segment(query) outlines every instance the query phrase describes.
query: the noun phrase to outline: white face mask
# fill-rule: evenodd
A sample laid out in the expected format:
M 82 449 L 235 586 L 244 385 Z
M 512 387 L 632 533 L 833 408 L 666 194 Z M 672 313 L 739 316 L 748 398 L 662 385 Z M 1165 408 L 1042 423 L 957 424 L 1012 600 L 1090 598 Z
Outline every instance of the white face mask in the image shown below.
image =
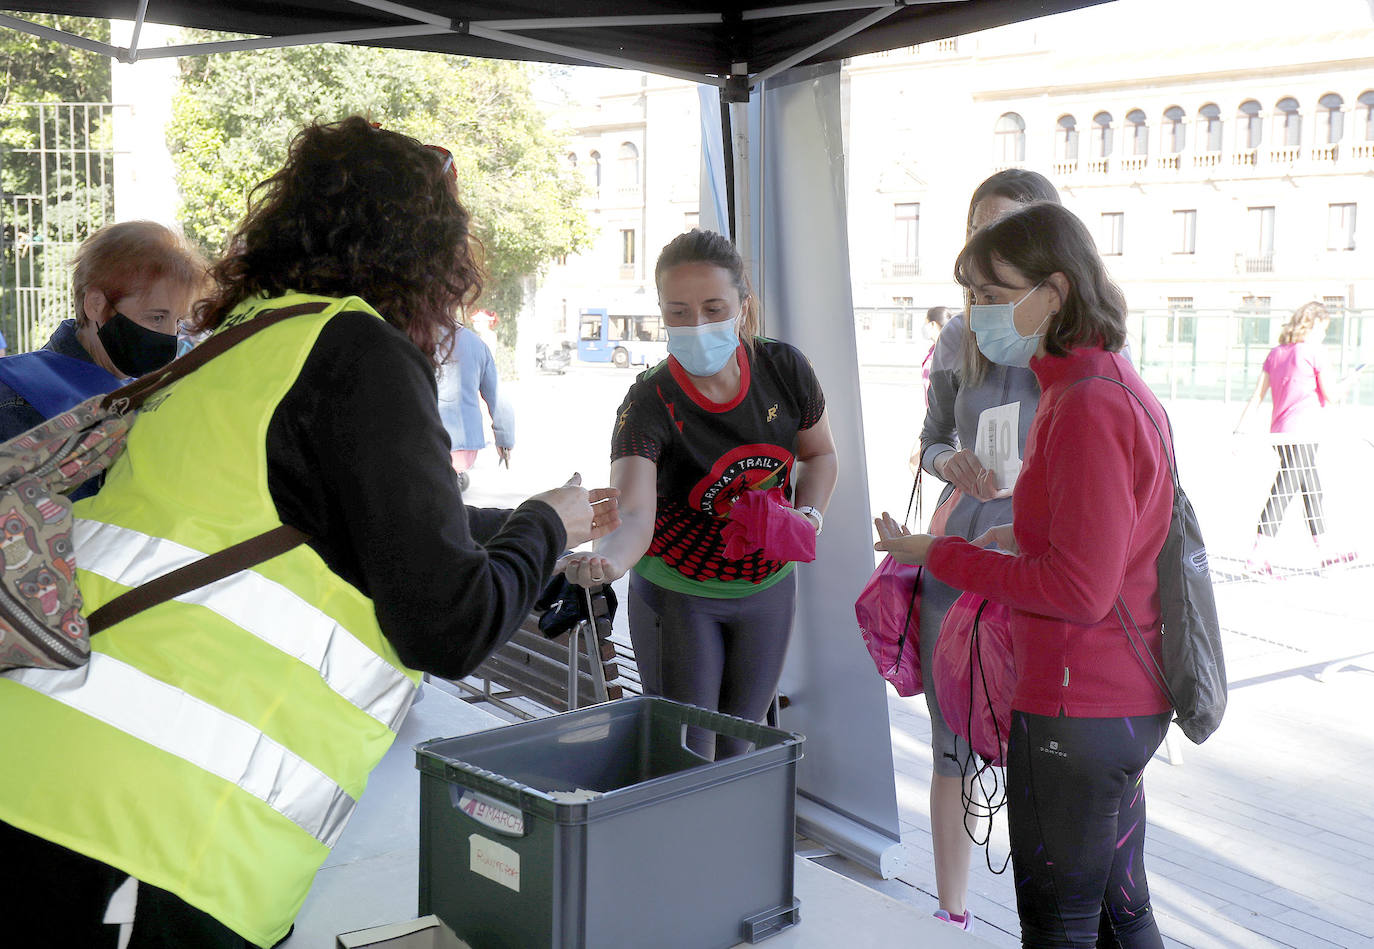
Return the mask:
M 1044 284 L 1042 280 L 1015 303 L 975 305 L 970 307 L 970 329 L 974 333 L 979 350 L 991 361 L 997 364 L 1024 368 L 1028 367 L 1038 348 L 1043 329 L 1050 318 L 1049 313 L 1031 335 L 1023 336 L 1016 328 L 1014 322 L 1014 310 Z

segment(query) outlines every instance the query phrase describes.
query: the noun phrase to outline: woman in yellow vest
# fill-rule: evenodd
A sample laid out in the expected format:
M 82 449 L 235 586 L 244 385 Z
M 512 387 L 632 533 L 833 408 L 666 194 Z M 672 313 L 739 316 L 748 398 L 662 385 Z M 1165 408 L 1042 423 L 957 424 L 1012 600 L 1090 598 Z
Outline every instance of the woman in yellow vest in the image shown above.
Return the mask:
M 250 212 L 212 273 L 217 290 L 199 311 L 200 330 L 215 331 L 285 306 L 319 304 L 246 339 L 145 406 L 100 494 L 76 505 L 79 579 L 88 611 L 156 575 L 284 523 L 310 535 L 307 545 L 147 611 L 94 636 L 90 665 L 71 672 L 26 669 L 0 674 L 0 728 L 6 736 L 0 784 L 0 923 L 7 933 L 42 933 L 42 946 L 113 946 L 116 928 L 101 924 L 109 894 L 129 875 L 140 881 L 131 947 L 272 945 L 286 934 L 319 868 L 405 715 L 423 670 L 454 678 L 472 670 L 525 617 L 562 551 L 616 527 L 614 491 L 585 491 L 574 480 L 508 511 L 464 508 L 437 410 L 434 372 L 460 309 L 477 298 L 482 280 L 448 153 L 354 118 L 301 131 L 283 169 L 256 190 Z

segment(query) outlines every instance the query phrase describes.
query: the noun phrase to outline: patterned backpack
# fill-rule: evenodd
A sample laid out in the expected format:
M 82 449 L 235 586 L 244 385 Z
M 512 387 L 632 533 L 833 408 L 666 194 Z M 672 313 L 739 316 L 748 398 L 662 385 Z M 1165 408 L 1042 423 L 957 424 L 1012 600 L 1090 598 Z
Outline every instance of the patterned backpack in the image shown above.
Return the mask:
M 65 494 L 110 467 L 122 452 L 138 409 L 150 395 L 178 380 L 243 339 L 289 317 L 325 309 L 326 303 L 314 302 L 275 310 L 213 335 L 206 342 L 170 364 L 108 394 L 93 397 L 0 446 L 0 516 L 4 524 L 0 542 L 0 670 L 19 667 L 73 669 L 89 659 L 90 636 L 149 607 L 232 574 L 291 549 L 306 540 L 304 533 L 284 525 L 190 564 L 122 594 L 86 617 L 77 581 L 72 504 Z

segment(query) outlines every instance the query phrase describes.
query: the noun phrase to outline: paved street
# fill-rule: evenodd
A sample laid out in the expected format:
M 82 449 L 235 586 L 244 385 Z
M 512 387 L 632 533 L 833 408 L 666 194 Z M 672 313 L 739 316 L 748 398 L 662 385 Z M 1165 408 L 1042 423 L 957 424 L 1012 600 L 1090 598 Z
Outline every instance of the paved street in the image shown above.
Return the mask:
M 1241 569 L 1273 471 L 1272 454 L 1262 436 L 1231 437 L 1237 406 L 1179 402 L 1168 406 L 1175 426 L 1183 481 L 1203 523 L 1212 555 L 1232 690 L 1223 728 L 1201 748 L 1180 739 L 1181 763 L 1156 758 L 1147 775 L 1151 829 L 1147 845 L 1152 891 L 1168 946 L 1202 947 L 1261 946 L 1374 947 L 1374 807 L 1374 610 L 1368 590 L 1374 585 L 1374 540 L 1357 566 L 1319 571 L 1296 509 L 1289 514 L 1273 579 L 1249 580 Z M 472 474 L 471 503 L 507 506 L 580 470 L 587 484 L 605 484 L 610 425 L 632 372 L 576 365 L 566 376 L 531 374 L 508 387 L 518 414 L 513 469 L 496 469 L 493 450 L 484 452 Z M 935 909 L 928 824 L 929 724 L 924 699 L 889 698 L 902 839 L 911 852 L 911 870 L 885 882 L 835 857 L 825 862 L 901 900 Z M 911 488 L 905 457 L 921 426 L 919 390 L 902 371 L 865 370 L 862 386 L 872 509 L 901 509 Z M 1322 463 L 1332 534 L 1353 541 L 1374 537 L 1374 508 L 1358 493 L 1374 469 L 1374 410 L 1338 414 L 1343 440 L 1323 445 Z M 981 935 L 997 946 L 1019 946 L 1010 874 L 994 875 L 979 860 L 975 868 L 972 899 Z M 995 867 L 1007 854 L 1001 817 L 990 848 Z

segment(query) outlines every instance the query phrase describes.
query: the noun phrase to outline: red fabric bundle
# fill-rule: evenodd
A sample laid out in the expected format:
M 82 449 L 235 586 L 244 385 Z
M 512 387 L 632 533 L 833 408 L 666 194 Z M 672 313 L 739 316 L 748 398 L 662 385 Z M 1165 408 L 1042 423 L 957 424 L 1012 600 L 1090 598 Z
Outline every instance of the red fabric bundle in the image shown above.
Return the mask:
M 995 765 L 1004 765 L 1011 718 L 1011 702 L 1016 680 L 1013 658 L 1009 608 L 965 591 L 949 609 L 942 624 L 934 655 L 933 679 L 942 714 L 953 732 L 968 741 L 979 756 Z
M 726 544 L 724 552 L 726 557 L 737 560 L 754 551 L 760 551 L 765 558 L 773 560 L 809 562 L 815 560 L 816 530 L 809 519 L 797 514 L 785 498 L 781 489 L 774 487 L 765 491 L 747 490 L 736 499 L 728 514 L 729 523 L 721 531 Z

